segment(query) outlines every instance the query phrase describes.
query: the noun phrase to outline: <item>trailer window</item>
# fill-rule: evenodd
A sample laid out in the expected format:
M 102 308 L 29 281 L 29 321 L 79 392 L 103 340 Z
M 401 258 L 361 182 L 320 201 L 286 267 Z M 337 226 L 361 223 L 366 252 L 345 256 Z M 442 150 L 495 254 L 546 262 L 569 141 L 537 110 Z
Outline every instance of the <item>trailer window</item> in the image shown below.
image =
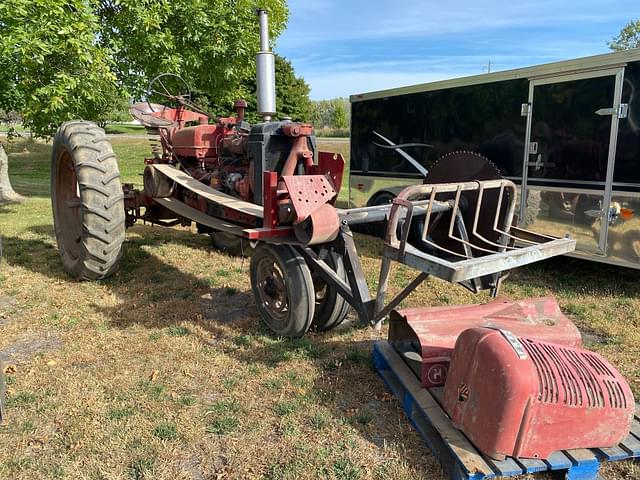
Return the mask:
M 534 94 L 531 139 L 537 146 L 537 153 L 533 155 L 529 163 L 529 178 L 604 183 L 606 176 L 611 127 L 611 115 L 599 116 L 596 111 L 613 105 L 615 76 L 600 77 L 535 86 Z
M 640 183 L 640 62 L 630 63 L 626 68 L 622 96 L 622 102 L 629 105 L 628 115 L 626 119 L 620 119 L 614 176 L 614 183 Z
M 420 142 L 434 144 L 434 149 L 409 148 L 405 150 L 428 169 L 442 155 L 458 150 L 474 151 L 489 157 L 502 171 L 505 176 L 521 176 L 526 119 L 520 116 L 521 104 L 527 101 L 529 83 L 524 79 L 402 95 L 381 99 L 374 99 L 352 103 L 351 171 L 364 173 L 381 172 L 392 176 L 396 174 L 405 175 L 417 174 L 416 170 L 394 151 L 375 147 L 374 142 L 381 143 L 372 132 L 376 131 L 398 144 Z

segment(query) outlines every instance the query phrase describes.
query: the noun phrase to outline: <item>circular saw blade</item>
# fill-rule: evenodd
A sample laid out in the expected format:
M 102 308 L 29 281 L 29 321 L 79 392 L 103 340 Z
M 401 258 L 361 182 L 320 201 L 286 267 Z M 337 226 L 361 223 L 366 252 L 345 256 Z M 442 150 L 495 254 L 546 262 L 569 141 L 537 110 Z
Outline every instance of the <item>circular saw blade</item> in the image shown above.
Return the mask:
M 430 169 L 424 181 L 425 184 L 457 183 L 499 179 L 503 178 L 498 168 L 487 158 L 477 153 L 465 151 L 458 151 L 442 156 Z M 500 235 L 493 228 L 494 220 L 498 211 L 499 189 L 492 189 L 484 192 L 477 225 L 477 233 L 492 242 L 498 242 Z M 452 214 L 448 212 L 430 222 L 428 236 L 432 242 L 450 251 L 465 255 L 465 245 L 449 237 L 449 228 Z M 482 248 L 494 249 L 483 241 L 472 235 L 473 224 L 479 196 L 477 191 L 465 191 L 461 193 L 460 208 L 470 242 Z M 455 200 L 455 193 L 445 193 L 436 195 L 437 200 L 444 201 Z M 505 192 L 498 214 L 503 215 L 508 202 L 508 197 Z M 470 249 L 473 257 L 486 255 L 488 253 L 475 249 Z M 453 232 L 455 236 L 460 236 L 455 226 Z M 445 252 L 433 252 L 446 256 Z

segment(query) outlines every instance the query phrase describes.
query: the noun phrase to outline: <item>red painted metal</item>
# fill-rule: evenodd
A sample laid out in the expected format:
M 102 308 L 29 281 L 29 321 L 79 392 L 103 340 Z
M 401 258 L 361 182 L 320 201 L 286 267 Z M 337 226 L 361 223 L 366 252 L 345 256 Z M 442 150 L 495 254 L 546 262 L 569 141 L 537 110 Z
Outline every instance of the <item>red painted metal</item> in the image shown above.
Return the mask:
M 283 176 L 282 179 L 289 193 L 292 205 L 296 215 L 294 223 L 298 223 L 304 221 L 313 212 L 321 206 L 332 201 L 336 197 L 337 193 L 332 184 L 331 180 L 326 175 L 293 175 L 291 176 Z
M 277 172 L 269 171 L 265 171 L 263 175 L 263 227 L 268 228 L 277 227 L 278 221 L 277 188 L 278 178 Z
M 284 135 L 294 138 L 289 154 L 280 172 L 283 177 L 294 175 L 299 161 L 301 160 L 305 167 L 305 173 L 310 174 L 313 167 L 313 153 L 309 147 L 308 137 L 313 135 L 313 127 L 308 124 L 303 124 L 291 123 L 282 127 L 282 131 Z
M 314 167 L 310 173 L 316 175 L 328 175 L 331 180 L 332 180 L 335 191 L 340 192 L 345 166 L 345 160 L 341 154 L 320 151 L 318 157 L 318 165 Z
M 287 226 L 280 227 L 247 229 L 244 232 L 249 240 L 260 240 L 276 238 L 283 238 L 290 237 L 293 243 L 294 237 L 294 231 L 293 227 Z
M 465 331 L 459 336 L 451 362 L 451 368 L 444 388 L 443 405 L 457 428 L 461 429 L 479 450 L 492 457 L 511 456 L 525 458 L 548 458 L 552 452 L 578 448 L 600 448 L 616 446 L 628 435 L 635 405 L 629 385 L 615 368 L 599 355 L 589 351 L 521 337 L 517 338 L 508 332 L 485 328 L 474 328 Z
M 582 345 L 580 333 L 574 324 L 561 312 L 556 300 L 552 296 L 515 301 L 499 298 L 486 304 L 457 306 L 413 308 L 393 311 L 390 316 L 389 342 L 413 342 L 420 345 L 422 359 L 421 370 L 422 384 L 426 387 L 442 386 L 446 379 L 455 343 L 459 335 L 465 330 L 475 327 L 496 327 L 506 329 L 520 335 L 561 344 L 572 347 L 578 347 Z
M 186 122 L 197 122 L 203 125 L 209 121 L 207 116 L 180 106 L 176 108 L 164 108 L 158 111 L 153 111 L 149 113 L 150 116 L 176 122 L 178 123 L 179 129 L 183 127 Z
M 313 245 L 325 243 L 333 240 L 336 238 L 340 228 L 340 220 L 334 207 L 329 204 L 325 204 L 314 210 L 303 222 L 294 224 L 294 232 L 297 239 L 302 243 L 306 245 Z
M 232 131 L 220 125 L 200 125 L 196 126 L 183 128 L 174 132 L 172 138 L 172 148 L 175 155 L 187 157 L 194 157 L 200 159 L 207 157 L 217 157 L 222 141 L 224 137 L 230 135 Z

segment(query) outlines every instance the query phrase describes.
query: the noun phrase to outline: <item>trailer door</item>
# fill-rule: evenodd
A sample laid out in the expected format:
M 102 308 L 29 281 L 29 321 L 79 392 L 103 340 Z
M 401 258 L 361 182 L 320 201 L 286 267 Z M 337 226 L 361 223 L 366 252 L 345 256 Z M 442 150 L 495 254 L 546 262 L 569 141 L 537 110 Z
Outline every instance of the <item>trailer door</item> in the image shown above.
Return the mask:
M 531 79 L 528 104 L 523 106 L 523 114 L 527 115 L 527 128 L 523 166 L 522 195 L 520 222 L 532 230 L 559 236 L 569 235 L 577 240 L 577 251 L 605 256 L 618 123 L 624 66 L 612 69 L 569 75 Z

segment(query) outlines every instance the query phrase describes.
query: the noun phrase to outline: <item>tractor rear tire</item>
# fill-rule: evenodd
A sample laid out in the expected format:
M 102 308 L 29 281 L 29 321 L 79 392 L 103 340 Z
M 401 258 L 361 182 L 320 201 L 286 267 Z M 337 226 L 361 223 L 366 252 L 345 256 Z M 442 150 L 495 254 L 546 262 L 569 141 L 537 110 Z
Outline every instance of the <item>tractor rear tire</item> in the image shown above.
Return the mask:
M 337 327 L 343 322 L 347 315 L 350 305 L 334 286 L 328 285 L 313 271 L 312 278 L 314 283 L 315 299 L 316 304 L 315 309 L 315 316 L 312 324 L 312 328 L 317 331 L 327 331 Z M 348 283 L 348 278 L 342 257 L 334 252 L 330 252 L 325 261 L 336 273 L 339 278 Z
M 308 331 L 314 318 L 315 302 L 313 283 L 310 271 L 303 257 L 291 247 L 286 245 L 278 245 L 260 244 L 251 256 L 250 269 L 251 286 L 260 315 L 270 329 L 280 336 L 289 337 L 301 337 Z
M 122 246 L 125 239 L 125 216 L 124 199 L 116 156 L 104 131 L 92 122 L 77 120 L 63 123 L 54 138 L 51 161 L 51 193 L 54 227 L 59 251 L 64 268 L 72 277 L 82 280 L 97 280 L 107 277 L 116 271 L 122 254 Z

